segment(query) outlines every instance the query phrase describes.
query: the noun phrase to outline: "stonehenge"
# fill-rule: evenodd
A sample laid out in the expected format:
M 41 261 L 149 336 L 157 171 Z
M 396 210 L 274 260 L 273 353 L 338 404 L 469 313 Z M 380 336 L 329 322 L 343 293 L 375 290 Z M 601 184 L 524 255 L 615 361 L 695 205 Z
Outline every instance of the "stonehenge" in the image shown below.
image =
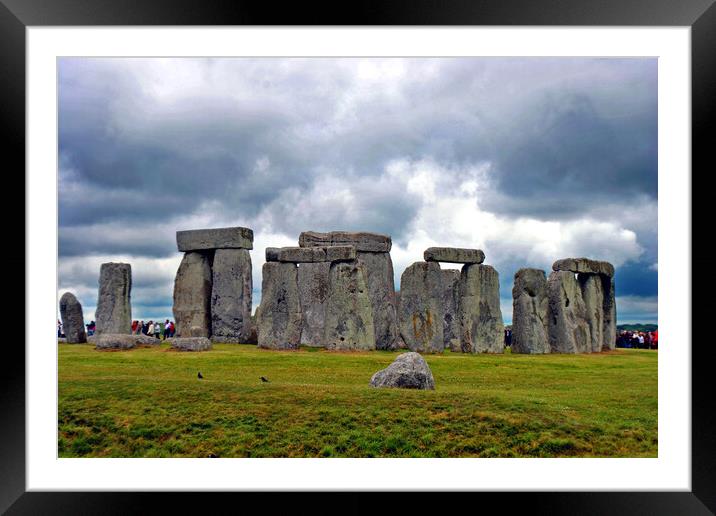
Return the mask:
M 376 341 L 372 313 L 372 307 L 366 279 L 366 270 L 362 263 L 357 261 L 331 263 L 329 274 L 329 290 L 326 303 L 325 324 L 325 348 L 335 350 L 369 350 L 376 349 Z
M 330 239 L 310 241 L 314 247 L 299 247 L 267 248 L 262 281 L 262 301 L 258 315 L 258 333 L 259 347 L 274 349 L 297 349 L 299 344 L 336 350 L 368 350 L 376 347 L 371 299 L 369 295 L 368 276 L 364 262 L 357 260 L 356 246 L 345 244 L 345 233 L 340 245 L 331 245 Z M 318 248 L 317 243 L 327 244 Z
M 176 324 L 176 337 L 206 337 L 218 342 L 248 342 L 252 337 L 253 331 L 251 318 L 252 296 L 252 273 L 250 251 L 253 247 L 253 230 L 242 227 L 220 228 L 176 231 L 177 248 L 184 256 L 175 277 L 173 299 L 173 313 Z
M 298 266 L 298 292 L 302 315 L 302 329 L 300 343 L 307 346 L 316 347 L 325 347 L 325 325 L 326 307 L 330 285 L 330 275 L 331 261 L 312 263 L 303 263 Z
M 550 352 L 550 346 L 548 336 L 548 311 L 547 280 L 544 270 L 529 268 L 522 268 L 515 273 L 512 292 L 513 298 L 512 338 L 511 353 L 524 353 L 541 354 Z
M 614 349 L 616 333 L 616 310 L 614 280 L 614 268 L 610 263 L 583 258 L 568 258 L 555 261 L 550 276 L 545 280 L 544 271 L 533 269 L 522 269 L 516 273 L 513 291 L 513 336 L 512 353 L 590 353 Z
M 462 269 L 458 287 L 458 316 L 460 327 L 460 342 L 463 353 L 504 353 L 504 328 L 500 305 L 498 273 L 492 266 L 474 263 L 464 265 Z
M 394 273 L 390 252 L 392 245 L 392 240 L 390 236 L 375 233 L 361 232 L 334 231 L 326 233 L 311 231 L 301 232 L 299 239 L 299 247 L 308 249 L 313 248 L 323 248 L 332 249 L 333 256 L 327 256 L 327 261 L 335 261 L 338 248 L 350 247 L 355 249 L 355 258 L 340 257 L 341 260 L 355 259 L 362 264 L 366 279 L 371 308 L 371 316 L 373 323 L 376 349 L 396 349 L 398 345 L 398 322 L 395 302 Z
M 400 310 L 399 319 L 401 335 L 408 349 L 415 352 L 425 352 L 429 353 L 442 352 L 445 347 L 443 330 L 444 309 L 442 299 L 442 276 L 439 264 L 435 262 L 416 262 L 406 268 L 401 277 Z
M 251 259 L 248 249 L 216 249 L 212 265 L 211 292 L 211 335 L 214 340 L 225 342 L 248 342 L 251 338 L 252 287 L 253 289 Z
M 365 232 L 301 232 L 294 247 L 267 247 L 262 271 L 261 304 L 251 316 L 252 279 L 250 250 L 253 246 L 253 231 L 238 227 L 177 232 L 177 248 L 185 253 L 175 279 L 173 309 L 178 333 L 171 343 L 175 349 L 210 349 L 206 342 L 256 342 L 261 349 L 296 350 L 302 345 L 339 351 L 407 349 L 419 353 L 442 353 L 445 349 L 465 353 L 504 353 L 504 332 L 497 270 L 485 262 L 485 253 L 478 249 L 431 247 L 423 252 L 423 261 L 413 263 L 402 272 L 399 292 L 394 291 L 391 236 Z M 555 261 L 549 278 L 542 269 L 523 268 L 516 272 L 512 291 L 513 301 L 512 352 L 531 354 L 560 353 L 589 353 L 614 349 L 616 332 L 614 268 L 610 263 L 584 258 L 568 258 Z M 129 295 L 132 274 L 128 264 L 103 264 L 97 320 L 107 334 L 128 333 L 130 324 Z M 440 263 L 461 264 L 461 269 L 441 269 Z M 76 306 L 68 293 L 64 307 Z
M 442 285 L 441 298 L 444 309 L 443 320 L 443 333 L 444 347 L 449 349 L 454 352 L 461 352 L 460 337 L 460 324 L 457 311 L 459 290 L 458 290 L 461 271 L 456 269 L 441 269 Z
M 257 317 L 258 339 L 258 347 L 268 349 L 291 350 L 298 349 L 300 341 L 302 320 L 300 303 L 298 293 L 297 267 L 295 263 L 274 262 L 266 262 L 262 269 L 262 294 L 260 310 Z
M 66 291 L 61 298 L 59 304 L 62 323 L 67 344 L 68 343 L 87 343 L 87 338 L 84 323 L 83 313 L 81 304 L 72 293 Z
M 401 284 L 399 316 L 401 337 L 409 350 L 420 352 L 441 353 L 446 347 L 456 352 L 473 353 L 502 353 L 504 349 L 504 329 L 500 306 L 498 273 L 492 266 L 482 264 L 486 256 L 482 250 L 442 247 L 430 247 L 424 253 L 425 261 L 414 263 L 407 268 L 401 277 Z M 440 261 L 464 264 L 461 270 L 440 270 Z
M 105 333 L 112 334 L 130 334 L 132 321 L 131 316 L 131 292 L 132 280 L 130 263 L 101 263 L 100 271 L 98 300 L 95 313 L 96 327 L 96 332 L 98 336 Z

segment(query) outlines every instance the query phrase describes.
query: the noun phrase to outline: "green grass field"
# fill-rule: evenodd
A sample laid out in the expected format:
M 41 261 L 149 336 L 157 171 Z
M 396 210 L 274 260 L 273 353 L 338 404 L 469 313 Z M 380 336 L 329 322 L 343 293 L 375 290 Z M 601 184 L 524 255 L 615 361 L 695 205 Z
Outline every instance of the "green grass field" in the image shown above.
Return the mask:
M 305 349 L 297 352 L 273 352 L 246 345 L 215 345 L 211 352 L 185 353 L 171 351 L 166 347 L 118 352 L 98 352 L 90 345 L 59 344 L 59 457 L 257 457 L 657 457 L 657 351 L 625 350 L 589 355 L 475 355 L 449 354 L 425 356 L 435 377 L 436 391 L 369 388 L 371 374 L 389 365 L 398 352 L 341 353 Z M 270 383 L 260 383 L 259 376 L 268 376 Z M 205 379 L 196 379 L 200 370 Z

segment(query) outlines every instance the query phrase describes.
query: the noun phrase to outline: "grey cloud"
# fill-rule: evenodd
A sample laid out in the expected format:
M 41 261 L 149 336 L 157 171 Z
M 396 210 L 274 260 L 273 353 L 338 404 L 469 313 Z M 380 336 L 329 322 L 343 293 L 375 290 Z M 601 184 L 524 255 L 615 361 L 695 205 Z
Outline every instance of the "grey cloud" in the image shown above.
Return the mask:
M 192 59 L 164 60 L 71 58 L 59 62 L 59 248 L 61 260 L 92 255 L 126 255 L 155 258 L 175 256 L 174 230 L 186 228 L 189 220 L 210 213 L 218 220 L 251 226 L 255 231 L 296 238 L 302 230 L 361 229 L 390 233 L 397 244 L 408 245 L 423 200 L 385 170 L 393 160 L 432 160 L 445 170 L 435 195 L 447 195 L 463 182 L 470 167 L 486 165 L 488 172 L 474 201 L 481 209 L 509 218 L 526 216 L 543 220 L 571 220 L 589 215 L 593 220 L 627 220 L 622 226 L 634 229 L 644 250 L 643 263 L 657 262 L 655 212 L 633 213 L 635 200 L 643 205 L 656 201 L 657 68 L 656 59 L 563 59 L 483 58 L 375 60 L 333 59 Z M 503 280 L 511 285 L 512 269 L 525 265 L 526 257 L 509 254 L 514 245 L 505 236 Z M 342 187 L 350 196 L 335 195 Z

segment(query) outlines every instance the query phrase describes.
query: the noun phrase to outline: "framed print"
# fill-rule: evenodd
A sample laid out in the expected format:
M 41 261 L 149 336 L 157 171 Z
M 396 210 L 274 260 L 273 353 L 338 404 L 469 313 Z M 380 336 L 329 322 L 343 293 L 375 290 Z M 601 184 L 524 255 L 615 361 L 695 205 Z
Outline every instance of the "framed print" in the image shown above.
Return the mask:
M 694 297 L 692 281 L 707 265 L 692 255 L 694 226 L 706 219 L 702 171 L 713 162 L 707 132 L 713 126 L 715 7 L 708 0 L 672 5 L 557 3 L 404 3 L 358 4 L 350 19 L 331 8 L 269 10 L 247 2 L 228 8 L 157 2 L 127 12 L 110 3 L 61 2 L 49 7 L 6 0 L 1 4 L 5 148 L 23 174 L 26 207 L 24 349 L 9 344 L 2 403 L 7 422 L 2 448 L 0 506 L 11 513 L 133 510 L 141 497 L 112 491 L 155 491 L 162 501 L 181 491 L 411 491 L 462 491 L 554 512 L 625 512 L 636 504 L 654 513 L 715 511 L 708 341 L 701 326 L 710 303 Z M 377 503 L 353 495 L 345 495 L 362 509 Z M 8 263 L 20 265 L 16 250 Z

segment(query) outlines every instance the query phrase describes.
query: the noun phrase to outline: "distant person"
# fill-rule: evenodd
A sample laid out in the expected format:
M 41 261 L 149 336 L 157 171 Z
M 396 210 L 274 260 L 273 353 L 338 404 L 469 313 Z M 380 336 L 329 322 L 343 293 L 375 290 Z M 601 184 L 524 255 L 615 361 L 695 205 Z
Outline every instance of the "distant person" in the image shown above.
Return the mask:
M 658 329 L 653 332 L 652 343 L 654 349 L 658 349 Z
M 174 337 L 175 335 L 176 330 L 176 326 L 174 321 L 171 321 L 170 324 L 171 328 L 170 333 L 170 337 Z
M 162 330 L 161 326 L 159 322 L 156 322 L 154 326 L 154 336 L 156 339 L 160 339 L 161 332 Z
M 64 336 L 63 331 L 63 327 L 62 323 L 58 318 L 57 325 L 58 338 L 62 338 Z
M 138 321 L 137 320 L 133 320 L 132 322 L 131 331 L 132 334 L 136 334 L 137 332 Z
M 171 332 L 171 324 L 169 320 L 167 320 L 169 319 L 165 320 L 163 336 L 163 340 L 165 340 L 169 337 L 171 337 L 170 330 Z
M 512 333 L 510 329 L 505 329 L 504 334 L 504 341 L 506 346 L 511 346 L 511 343 Z
M 96 325 L 95 321 L 91 321 L 88 328 L 88 335 L 90 336 L 95 334 L 96 330 Z
M 645 345 L 644 347 L 645 341 L 644 336 L 641 332 L 638 336 L 639 346 L 640 349 L 644 349 Z
M 154 322 L 150 320 L 148 325 L 147 334 L 148 336 L 152 336 L 154 333 Z
M 148 330 L 148 324 L 143 321 L 141 321 L 141 333 L 145 335 L 147 334 Z

